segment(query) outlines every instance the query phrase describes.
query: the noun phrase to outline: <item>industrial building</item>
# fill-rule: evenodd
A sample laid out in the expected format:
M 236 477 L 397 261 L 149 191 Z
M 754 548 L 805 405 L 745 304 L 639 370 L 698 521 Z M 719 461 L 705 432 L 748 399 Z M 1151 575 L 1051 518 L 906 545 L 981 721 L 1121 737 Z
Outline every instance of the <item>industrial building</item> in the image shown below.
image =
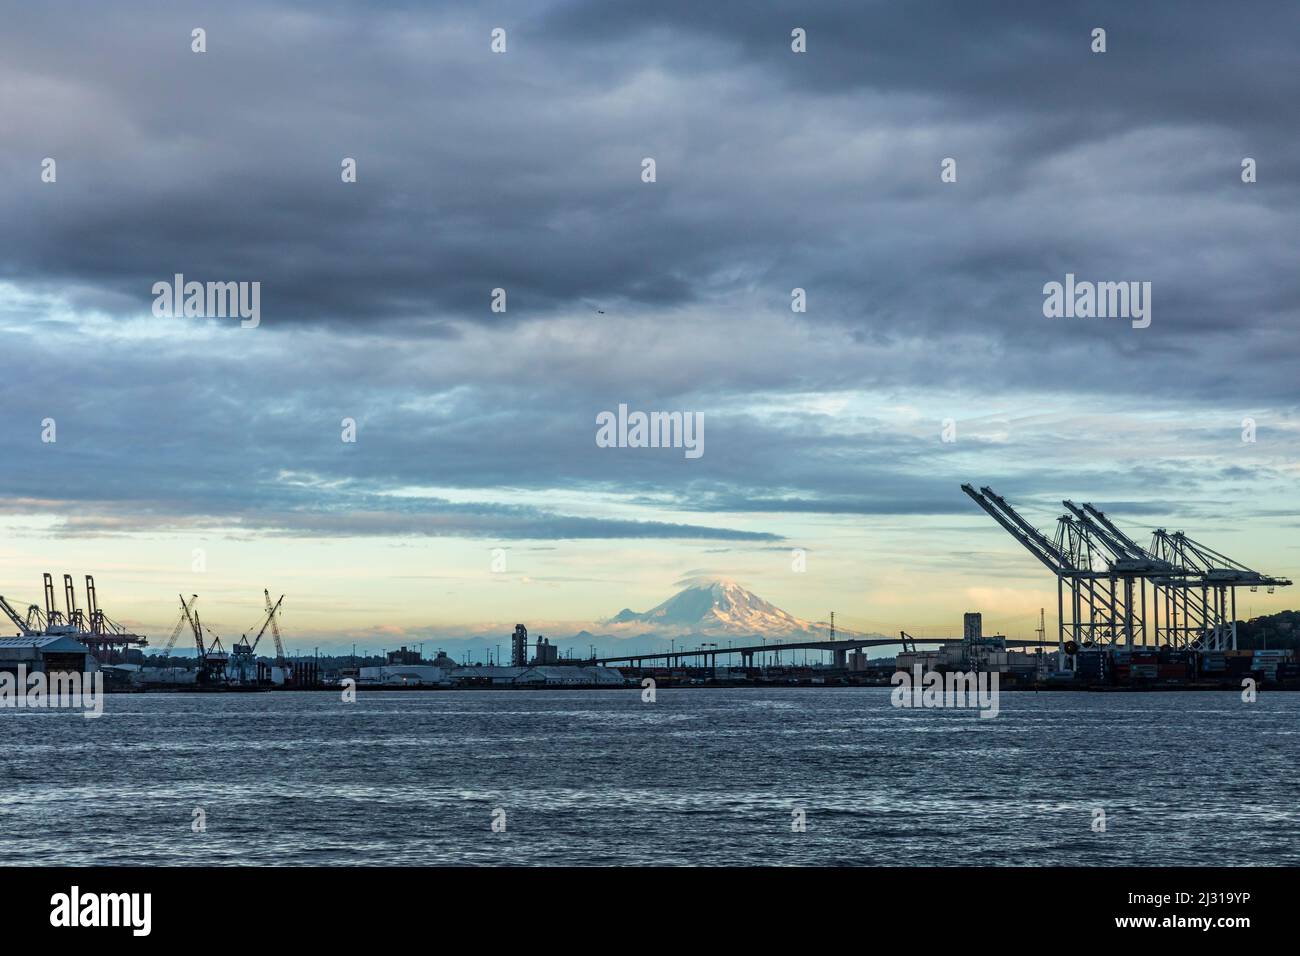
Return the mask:
M 421 663 L 421 656 L 419 651 L 415 649 L 409 650 L 404 644 L 399 650 L 387 652 L 386 661 L 388 665 L 417 665 Z
M 427 664 L 392 664 L 380 666 L 365 666 L 358 669 L 357 679 L 360 684 L 376 684 L 407 686 L 451 686 L 449 675 L 455 666 L 444 667 Z
M 399 651 L 387 652 L 385 665 L 360 667 L 355 675 L 359 684 L 406 687 L 485 688 L 581 686 L 624 686 L 627 680 L 615 669 L 589 664 L 560 664 L 559 648 L 540 634 L 535 641 L 532 661 L 528 659 L 528 632 L 525 625 L 517 624 L 511 637 L 511 665 L 457 664 L 441 649 L 431 663 L 423 662 L 418 652 L 409 651 L 403 646 Z
M 1006 637 L 1002 635 L 984 636 L 982 629 L 982 615 L 977 612 L 966 612 L 963 621 L 963 638 L 931 649 L 920 650 L 914 646 L 917 639 L 908 637 L 911 642 L 895 659 L 895 668 L 911 672 L 918 664 L 923 671 L 975 671 L 1013 674 L 1032 681 L 1046 675 L 1045 655 L 1008 650 Z
M 548 687 L 565 686 L 624 686 L 627 682 L 619 671 L 599 666 L 541 666 L 529 668 L 515 679 L 516 686 L 544 686 Z
M 97 663 L 88 647 L 69 634 L 43 634 L 39 635 L 0 638 L 0 670 L 16 674 L 21 665 L 29 673 L 79 672 L 86 673 L 97 669 Z
M 489 688 L 596 686 L 622 687 L 628 682 L 617 669 L 591 664 L 561 664 L 558 647 L 539 634 L 533 646 L 533 657 L 529 660 L 528 630 L 524 624 L 517 624 L 511 636 L 511 664 L 458 664 L 440 649 L 431 663 L 425 663 L 417 652 L 408 652 L 406 648 L 387 653 L 384 666 L 360 666 L 355 675 L 359 685 L 394 687 Z

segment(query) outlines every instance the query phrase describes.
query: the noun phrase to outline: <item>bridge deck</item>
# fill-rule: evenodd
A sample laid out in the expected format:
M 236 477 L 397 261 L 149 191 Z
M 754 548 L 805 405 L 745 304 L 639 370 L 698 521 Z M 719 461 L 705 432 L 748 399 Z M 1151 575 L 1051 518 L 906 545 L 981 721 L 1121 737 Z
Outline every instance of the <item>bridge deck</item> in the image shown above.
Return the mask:
M 871 638 L 777 643 L 766 643 L 755 645 L 716 647 L 688 650 L 668 650 L 660 652 L 595 658 L 594 664 L 606 664 L 624 662 L 631 664 L 642 661 L 665 660 L 677 660 L 688 657 L 713 657 L 725 655 L 766 653 L 802 649 L 828 651 L 847 651 L 870 647 L 904 644 L 903 639 L 881 638 Z M 909 636 L 907 643 L 918 645 L 931 645 L 963 642 L 964 638 L 958 637 L 938 638 L 914 638 Z M 1055 641 L 1028 639 L 1006 639 L 1007 647 L 1040 646 L 1055 646 Z

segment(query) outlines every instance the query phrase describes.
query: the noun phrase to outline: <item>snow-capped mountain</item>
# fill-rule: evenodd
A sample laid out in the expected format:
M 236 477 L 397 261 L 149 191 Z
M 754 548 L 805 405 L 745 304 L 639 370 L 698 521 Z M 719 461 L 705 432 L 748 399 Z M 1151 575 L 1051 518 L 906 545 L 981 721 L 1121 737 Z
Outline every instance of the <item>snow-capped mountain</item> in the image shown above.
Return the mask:
M 657 635 L 695 634 L 709 636 L 823 640 L 829 636 L 829 626 L 824 623 L 807 621 L 796 617 L 757 596 L 734 581 L 726 579 L 695 580 L 666 601 L 643 613 L 625 609 L 603 624 L 621 631 L 651 632 Z

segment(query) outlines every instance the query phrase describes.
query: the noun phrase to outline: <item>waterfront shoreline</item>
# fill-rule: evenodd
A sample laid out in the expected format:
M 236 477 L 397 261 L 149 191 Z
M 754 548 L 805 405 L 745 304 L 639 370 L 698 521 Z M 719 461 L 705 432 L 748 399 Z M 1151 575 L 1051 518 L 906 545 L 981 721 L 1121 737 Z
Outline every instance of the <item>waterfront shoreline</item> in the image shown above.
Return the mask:
M 1113 685 L 1069 686 L 1059 683 L 1036 685 L 1011 685 L 999 687 L 999 692 L 1016 693 L 1134 693 L 1241 692 L 1242 686 L 1225 683 L 1136 686 Z M 562 686 L 487 686 L 453 687 L 426 685 L 357 685 L 356 693 L 385 692 L 523 692 L 606 691 L 640 693 L 643 689 L 639 683 L 622 687 L 603 685 L 574 684 Z M 858 684 L 756 683 L 748 682 L 674 683 L 659 681 L 656 690 L 810 690 L 854 690 L 869 689 L 892 690 L 894 686 L 888 683 Z M 200 688 L 188 687 L 156 687 L 121 689 L 105 689 L 105 694 L 151 694 L 182 693 L 186 694 L 341 693 L 342 687 L 252 687 Z M 1256 690 L 1263 692 L 1300 692 L 1300 685 L 1260 684 Z

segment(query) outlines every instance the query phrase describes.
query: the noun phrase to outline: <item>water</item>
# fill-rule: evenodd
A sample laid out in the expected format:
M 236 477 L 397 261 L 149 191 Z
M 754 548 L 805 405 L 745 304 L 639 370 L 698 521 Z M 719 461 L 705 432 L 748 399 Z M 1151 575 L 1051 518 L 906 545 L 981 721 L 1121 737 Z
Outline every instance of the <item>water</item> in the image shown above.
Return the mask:
M 1252 705 L 1232 693 L 1003 693 L 999 718 L 980 720 L 974 711 L 894 710 L 884 689 L 662 689 L 655 704 L 641 703 L 639 690 L 548 692 L 373 692 L 348 705 L 335 693 L 112 695 L 98 721 L 67 712 L 0 711 L 0 846 L 8 863 L 53 864 L 841 864 L 994 865 L 998 864 L 1169 865 L 1300 864 L 1296 761 L 1300 738 L 1300 694 L 1265 693 Z M 195 807 L 206 811 L 206 833 L 190 832 Z M 505 809 L 506 832 L 490 832 L 494 808 Z M 1106 833 L 1091 831 L 1094 807 L 1107 813 Z M 806 811 L 807 832 L 791 832 L 796 808 Z

